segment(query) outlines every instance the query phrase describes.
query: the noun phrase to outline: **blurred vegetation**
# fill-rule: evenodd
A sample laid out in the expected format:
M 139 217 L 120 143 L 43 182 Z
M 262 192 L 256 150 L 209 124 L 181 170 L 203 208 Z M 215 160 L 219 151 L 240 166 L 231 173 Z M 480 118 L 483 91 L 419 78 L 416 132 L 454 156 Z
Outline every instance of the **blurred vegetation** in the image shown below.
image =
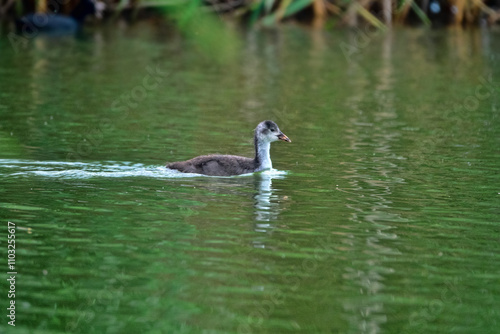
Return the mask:
M 225 28 L 221 21 L 212 15 L 208 15 L 203 9 L 202 0 L 193 0 L 188 2 L 181 2 L 165 1 L 172 5 L 162 7 L 162 12 L 171 19 L 175 21 L 177 27 L 189 38 L 194 41 L 194 44 L 206 55 L 222 64 L 228 64 L 235 59 L 236 53 L 238 49 L 239 40 L 236 36 L 233 30 Z M 159 3 L 163 3 L 163 1 L 155 1 Z
M 500 0 L 94 0 L 105 4 L 104 15 L 106 20 L 124 16 L 131 20 L 159 13 L 164 13 L 176 22 L 183 31 L 194 36 L 191 32 L 210 34 L 208 27 L 215 28 L 219 24 L 215 22 L 216 15 L 204 15 L 211 12 L 224 17 L 233 18 L 250 26 L 272 26 L 282 22 L 292 20 L 315 27 L 333 27 L 370 25 L 382 29 L 395 25 L 423 25 L 436 27 L 443 26 L 470 26 L 482 24 L 494 24 L 500 19 Z M 68 14 L 80 0 L 0 0 L 0 20 L 4 24 L 27 13 L 56 11 L 63 14 Z M 220 40 L 216 34 L 199 40 Z M 216 28 L 217 33 L 228 34 Z

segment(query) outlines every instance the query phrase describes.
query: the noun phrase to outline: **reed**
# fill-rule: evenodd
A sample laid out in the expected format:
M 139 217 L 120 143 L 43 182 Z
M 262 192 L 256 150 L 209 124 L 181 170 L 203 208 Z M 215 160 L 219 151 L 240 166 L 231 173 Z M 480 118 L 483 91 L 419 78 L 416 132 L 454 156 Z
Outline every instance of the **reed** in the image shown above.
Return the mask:
M 382 29 L 395 25 L 403 25 L 408 24 L 416 18 L 425 26 L 441 25 L 469 26 L 484 22 L 493 24 L 500 19 L 500 11 L 487 6 L 483 0 L 436 0 L 440 5 L 441 10 L 449 12 L 442 17 L 451 17 L 451 21 L 441 22 L 444 18 L 429 17 L 430 0 L 202 0 L 101 0 L 106 3 L 106 7 L 111 18 L 116 18 L 122 15 L 124 11 L 131 11 L 135 13 L 146 8 L 155 8 L 167 12 L 174 8 L 183 8 L 188 16 L 193 13 L 194 6 L 205 12 L 209 11 L 238 18 L 252 26 L 270 27 L 289 20 L 297 20 L 307 23 L 316 28 L 324 27 L 327 22 L 335 22 L 327 26 L 357 26 L 367 24 Z M 49 0 L 0 0 L 0 20 L 11 19 L 34 10 L 41 12 L 47 11 Z M 65 6 L 73 7 L 79 0 L 64 0 Z
M 438 22 L 437 19 L 431 20 L 428 15 L 429 0 L 404 0 L 400 1 L 396 0 L 250 0 L 244 2 L 239 10 L 235 11 L 235 15 L 245 17 L 251 25 L 259 24 L 263 26 L 271 26 L 287 20 L 299 17 L 303 19 L 305 15 L 313 27 L 323 27 L 324 23 L 331 19 L 335 20 L 341 26 L 356 26 L 364 24 L 368 24 L 381 29 L 385 29 L 390 26 L 409 24 L 410 16 L 417 17 L 423 25 L 427 26 L 448 24 L 455 25 L 472 25 L 484 18 L 491 24 L 495 23 L 500 17 L 500 12 L 486 6 L 483 0 L 446 0 L 440 1 L 442 9 L 450 11 L 449 15 L 453 18 L 451 22 Z M 216 3 L 233 3 L 237 0 L 221 0 Z M 215 0 L 206 2 L 213 5 Z

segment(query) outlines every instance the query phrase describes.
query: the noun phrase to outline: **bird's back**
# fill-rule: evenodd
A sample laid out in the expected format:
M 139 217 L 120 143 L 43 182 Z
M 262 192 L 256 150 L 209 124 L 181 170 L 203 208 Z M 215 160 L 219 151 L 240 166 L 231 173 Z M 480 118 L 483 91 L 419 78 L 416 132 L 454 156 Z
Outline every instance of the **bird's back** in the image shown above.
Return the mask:
M 190 160 L 170 163 L 166 165 L 167 168 L 174 169 L 186 173 L 195 173 L 216 176 L 224 176 L 237 175 L 255 172 L 256 168 L 255 161 L 254 159 L 239 156 L 229 155 L 205 155 L 196 157 Z

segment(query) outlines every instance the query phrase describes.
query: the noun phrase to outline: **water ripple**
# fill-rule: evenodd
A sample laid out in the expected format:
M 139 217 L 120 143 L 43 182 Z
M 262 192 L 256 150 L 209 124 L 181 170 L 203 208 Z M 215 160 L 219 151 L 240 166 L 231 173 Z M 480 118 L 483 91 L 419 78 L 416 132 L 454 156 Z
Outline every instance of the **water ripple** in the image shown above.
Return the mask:
M 129 177 L 168 178 L 175 178 L 208 177 L 205 175 L 190 173 L 183 173 L 160 166 L 150 166 L 139 163 L 109 161 L 103 162 L 90 162 L 92 163 L 76 162 L 40 161 L 8 159 L 0 159 L 0 176 L 27 176 L 34 175 L 46 177 L 53 177 L 71 179 L 84 179 L 96 177 L 114 177 L 118 178 Z M 281 178 L 288 173 L 286 171 L 273 170 L 261 172 L 262 176 L 268 176 L 272 178 Z M 242 176 L 251 175 L 251 174 L 240 175 Z

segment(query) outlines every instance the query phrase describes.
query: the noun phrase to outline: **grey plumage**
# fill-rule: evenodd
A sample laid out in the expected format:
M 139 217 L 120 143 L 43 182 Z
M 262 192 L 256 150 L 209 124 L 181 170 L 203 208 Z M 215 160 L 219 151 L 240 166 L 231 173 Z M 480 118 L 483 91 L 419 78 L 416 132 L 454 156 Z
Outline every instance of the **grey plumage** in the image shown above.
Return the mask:
M 257 167 L 254 159 L 239 156 L 229 155 L 205 155 L 203 156 L 199 156 L 189 160 L 167 164 L 167 168 L 178 170 L 185 173 L 194 173 L 217 176 L 223 176 L 236 175 L 254 172 Z
M 224 176 L 237 175 L 256 172 L 262 170 L 272 168 L 269 151 L 271 142 L 279 140 L 291 142 L 289 138 L 279 130 L 278 126 L 273 121 L 262 121 L 256 128 L 254 134 L 255 152 L 256 150 L 255 158 L 250 158 L 232 155 L 205 155 L 196 157 L 186 161 L 173 162 L 166 165 L 167 168 L 174 169 L 186 173 L 195 173 L 216 176 Z

